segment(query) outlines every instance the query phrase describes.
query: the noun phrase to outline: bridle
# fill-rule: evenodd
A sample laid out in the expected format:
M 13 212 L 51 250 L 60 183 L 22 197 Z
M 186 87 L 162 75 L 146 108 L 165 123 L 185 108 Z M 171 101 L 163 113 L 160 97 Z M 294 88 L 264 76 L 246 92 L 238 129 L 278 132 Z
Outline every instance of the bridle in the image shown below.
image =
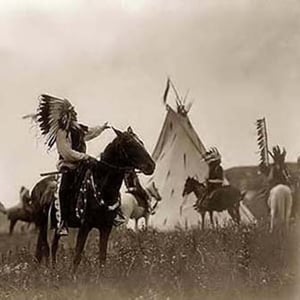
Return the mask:
M 102 164 L 114 170 L 121 171 L 126 171 L 124 172 L 130 171 L 136 168 L 132 166 L 120 166 L 113 164 L 109 163 L 103 159 L 103 153 L 101 153 L 100 158 L 101 159 L 97 162 L 100 164 Z M 121 157 L 126 161 L 131 161 L 126 151 L 120 142 L 118 145 L 120 153 L 121 153 Z
M 101 191 L 97 191 L 97 186 L 94 181 L 93 175 L 91 172 L 90 177 L 90 181 L 93 192 L 94 197 L 97 202 L 99 206 L 106 206 L 106 207 L 109 211 L 113 211 L 117 209 L 120 205 L 120 200 L 117 200 L 114 204 L 110 205 L 107 205 L 101 197 Z M 103 153 L 101 153 L 99 162 L 98 163 L 103 165 L 113 170 L 120 172 L 128 172 L 135 169 L 135 167 L 133 166 L 121 166 L 114 164 L 105 161 Z M 129 161 L 130 162 L 131 160 L 128 154 L 121 143 L 119 142 L 117 146 L 118 146 L 120 154 L 120 158 L 125 161 Z M 101 189 L 102 189 L 105 183 L 105 178 L 103 184 L 101 184 Z M 142 144 L 142 142 L 136 137 L 137 141 Z

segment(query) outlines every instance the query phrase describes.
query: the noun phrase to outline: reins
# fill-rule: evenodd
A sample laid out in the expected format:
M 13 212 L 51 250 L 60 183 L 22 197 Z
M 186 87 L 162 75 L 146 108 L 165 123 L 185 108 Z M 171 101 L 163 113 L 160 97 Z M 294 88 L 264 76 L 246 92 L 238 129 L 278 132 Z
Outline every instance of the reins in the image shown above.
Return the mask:
M 103 188 L 106 183 L 107 179 L 107 176 L 103 179 L 100 187 L 98 187 L 95 183 L 93 179 L 94 174 L 91 174 L 92 182 L 93 196 L 94 194 L 95 199 L 99 206 L 104 206 L 110 211 L 116 210 L 120 205 L 120 201 L 117 200 L 114 204 L 110 205 L 107 205 L 104 201 L 101 195 L 102 193 Z M 100 156 L 100 160 L 97 162 L 115 171 L 120 172 L 127 172 L 133 169 L 134 169 L 134 167 L 124 166 L 120 166 L 110 163 L 107 162 L 103 157 L 103 152 Z M 122 156 L 122 159 L 126 160 L 130 160 L 129 159 L 128 155 L 125 150 L 122 146 L 123 145 L 119 144 L 119 150 Z
M 115 165 L 107 162 L 101 159 L 101 160 L 98 161 L 98 163 L 102 164 L 112 169 L 120 171 L 129 171 L 135 168 L 127 166 L 124 167 Z

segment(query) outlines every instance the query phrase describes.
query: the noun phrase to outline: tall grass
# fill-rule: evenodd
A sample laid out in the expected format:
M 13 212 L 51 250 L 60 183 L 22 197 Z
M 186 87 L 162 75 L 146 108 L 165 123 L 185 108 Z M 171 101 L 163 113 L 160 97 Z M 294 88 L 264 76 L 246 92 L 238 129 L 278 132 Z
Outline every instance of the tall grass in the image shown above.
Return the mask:
M 72 251 L 67 240 L 61 245 L 58 256 L 58 264 L 55 270 L 37 265 L 33 256 L 36 236 L 29 234 L 23 235 L 19 234 L 11 238 L 1 235 L 0 240 L 1 261 L 0 266 L 0 298 L 9 299 L 198 299 L 292 299 L 297 282 L 297 275 L 299 264 L 299 234 L 295 226 L 290 234 L 284 237 L 269 234 L 265 225 L 231 226 L 214 230 L 209 229 L 202 231 L 197 228 L 188 230 L 178 229 L 171 232 L 159 232 L 154 230 L 135 232 L 124 230 L 115 230 L 110 240 L 108 258 L 105 268 L 101 269 L 98 264 L 98 234 L 94 231 L 89 240 L 80 267 L 75 277 L 70 271 Z

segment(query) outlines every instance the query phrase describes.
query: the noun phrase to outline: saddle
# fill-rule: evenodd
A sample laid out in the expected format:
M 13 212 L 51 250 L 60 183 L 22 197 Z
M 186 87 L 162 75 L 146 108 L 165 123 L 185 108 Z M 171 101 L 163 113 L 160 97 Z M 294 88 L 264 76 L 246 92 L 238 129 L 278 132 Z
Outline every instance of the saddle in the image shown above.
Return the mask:
M 209 188 L 210 187 L 207 187 L 200 200 L 199 198 L 194 205 L 193 205 L 196 211 L 197 209 L 197 211 L 202 207 L 207 207 L 217 192 L 222 188 L 224 188 L 224 185 L 214 185 Z M 227 187 L 229 187 L 228 185 Z
M 98 206 L 103 206 L 109 211 L 115 211 L 116 215 L 113 221 L 114 226 L 118 226 L 124 223 L 125 219 L 120 209 L 120 205 L 121 201 L 119 195 L 116 203 L 112 205 L 107 206 L 101 196 L 104 180 L 99 187 L 95 184 L 93 172 L 92 168 L 88 164 L 82 171 L 78 177 L 78 183 L 80 187 L 75 194 L 73 206 L 73 210 L 70 214 L 68 219 L 69 225 L 74 224 L 83 223 L 86 218 L 87 205 L 88 201 L 88 197 L 92 194 Z
M 77 169 L 71 172 L 75 172 L 70 176 L 73 176 L 73 183 L 69 187 L 70 191 L 68 202 L 69 208 L 69 212 L 67 220 L 69 226 L 74 227 L 78 226 L 84 221 L 85 217 L 86 208 L 87 202 L 87 193 L 93 190 L 96 196 L 96 191 L 93 178 L 92 171 L 89 165 L 85 163 L 86 164 L 80 164 Z M 60 219 L 60 204 L 58 194 L 58 190 L 55 198 L 54 204 L 51 209 L 51 227 L 56 228 L 57 223 Z

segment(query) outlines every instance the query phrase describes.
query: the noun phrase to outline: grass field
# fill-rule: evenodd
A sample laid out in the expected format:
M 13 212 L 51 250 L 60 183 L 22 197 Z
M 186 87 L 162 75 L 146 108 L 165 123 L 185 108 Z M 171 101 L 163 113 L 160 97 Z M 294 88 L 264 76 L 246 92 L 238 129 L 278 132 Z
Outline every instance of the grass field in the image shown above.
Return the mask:
M 63 242 L 59 251 L 59 262 L 55 270 L 37 265 L 33 256 L 36 237 L 34 233 L 18 233 L 11 237 L 4 233 L 0 235 L 0 250 L 1 254 L 0 271 L 0 299 L 7 299 L 117 299 L 235 299 L 298 299 L 295 293 L 297 286 L 300 252 L 299 234 L 294 223 L 292 232 L 284 238 L 268 234 L 266 225 L 233 227 L 214 230 L 209 229 L 202 231 L 198 229 L 188 230 L 178 230 L 171 232 L 159 232 L 151 230 L 137 233 L 125 230 L 114 230 L 110 241 L 107 265 L 101 270 L 98 265 L 98 232 L 91 232 L 83 260 L 75 277 L 70 271 L 72 257 L 73 236 Z

